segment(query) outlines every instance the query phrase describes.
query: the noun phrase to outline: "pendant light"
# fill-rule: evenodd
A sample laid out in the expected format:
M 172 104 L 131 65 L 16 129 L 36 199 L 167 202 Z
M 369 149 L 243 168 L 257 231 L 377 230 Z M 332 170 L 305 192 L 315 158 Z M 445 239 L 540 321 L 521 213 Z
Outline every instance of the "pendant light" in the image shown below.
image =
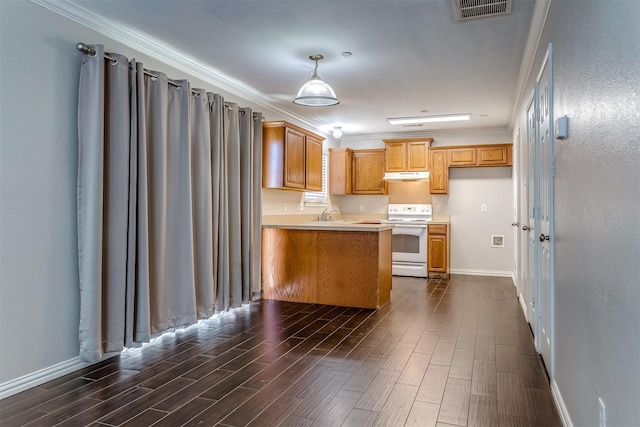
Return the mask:
M 323 55 L 318 54 L 309 56 L 310 60 L 315 61 L 315 67 L 311 76 L 308 82 L 304 84 L 298 92 L 297 96 L 293 102 L 294 103 L 299 105 L 316 107 L 321 106 L 330 106 L 338 104 L 339 102 L 333 89 L 317 75 L 318 61 L 324 59 Z

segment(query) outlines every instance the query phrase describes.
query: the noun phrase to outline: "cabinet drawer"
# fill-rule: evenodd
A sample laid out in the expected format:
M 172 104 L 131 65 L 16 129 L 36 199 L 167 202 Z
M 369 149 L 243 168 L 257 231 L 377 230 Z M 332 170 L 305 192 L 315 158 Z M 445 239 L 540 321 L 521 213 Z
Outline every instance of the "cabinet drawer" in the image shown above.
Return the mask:
M 446 225 L 439 225 L 433 224 L 435 225 L 428 225 L 428 234 L 433 235 L 446 235 L 446 231 L 447 227 Z

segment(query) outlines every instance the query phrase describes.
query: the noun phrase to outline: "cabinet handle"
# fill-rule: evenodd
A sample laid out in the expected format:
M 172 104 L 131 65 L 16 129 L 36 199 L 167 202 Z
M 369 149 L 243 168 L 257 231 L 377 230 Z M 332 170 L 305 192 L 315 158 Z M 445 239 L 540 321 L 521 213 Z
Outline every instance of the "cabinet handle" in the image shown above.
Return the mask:
M 513 223 L 510 225 L 517 227 L 519 226 L 519 223 L 517 222 Z
M 524 231 L 528 231 L 532 230 L 532 228 L 526 225 L 522 227 L 523 232 Z
M 539 238 L 541 242 L 548 241 L 549 239 L 549 235 L 541 234 Z

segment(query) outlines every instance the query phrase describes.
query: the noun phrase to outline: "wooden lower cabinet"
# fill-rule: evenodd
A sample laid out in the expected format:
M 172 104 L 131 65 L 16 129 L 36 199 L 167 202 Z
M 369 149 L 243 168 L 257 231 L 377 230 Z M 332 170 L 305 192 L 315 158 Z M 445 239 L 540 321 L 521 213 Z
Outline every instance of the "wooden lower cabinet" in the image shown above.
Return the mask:
M 378 308 L 389 301 L 391 288 L 391 230 L 375 231 L 337 231 L 273 228 L 262 228 L 262 273 L 264 298 L 284 301 L 366 308 Z
M 448 251 L 449 247 L 448 240 L 448 225 L 444 224 L 430 224 L 428 227 L 428 249 L 427 247 L 428 255 L 427 269 L 430 278 L 448 278 Z

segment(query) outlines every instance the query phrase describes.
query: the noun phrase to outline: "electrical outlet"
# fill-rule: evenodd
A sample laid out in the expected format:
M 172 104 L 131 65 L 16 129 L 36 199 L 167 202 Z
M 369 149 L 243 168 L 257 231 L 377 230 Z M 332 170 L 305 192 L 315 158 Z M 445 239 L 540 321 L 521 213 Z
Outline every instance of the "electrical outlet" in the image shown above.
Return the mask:
M 288 209 L 288 205 L 289 204 L 285 203 L 283 205 L 283 211 L 287 211 Z
M 440 212 L 441 210 L 441 206 L 440 204 L 436 204 L 435 210 L 437 211 L 435 212 Z
M 481 211 L 482 213 L 486 213 L 487 211 L 487 205 L 485 204 L 481 204 Z
M 602 398 L 598 398 L 599 408 L 599 427 L 606 427 L 607 423 L 606 422 L 606 407 L 604 402 Z
M 360 204 L 359 207 L 359 211 L 362 212 L 364 211 L 364 204 Z
M 296 211 L 300 211 L 301 209 L 301 205 L 300 203 L 296 203 Z

